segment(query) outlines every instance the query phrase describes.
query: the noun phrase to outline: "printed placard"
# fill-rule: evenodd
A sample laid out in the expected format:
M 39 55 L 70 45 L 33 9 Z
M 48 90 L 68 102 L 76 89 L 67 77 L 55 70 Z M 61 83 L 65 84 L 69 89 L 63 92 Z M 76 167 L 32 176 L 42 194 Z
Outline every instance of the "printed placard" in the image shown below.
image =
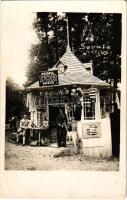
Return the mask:
M 83 139 L 92 138 L 96 138 L 101 137 L 101 122 L 84 122 L 83 125 L 83 130 L 82 135 L 83 133 Z
M 41 74 L 39 78 L 39 85 L 42 86 L 54 85 L 58 85 L 58 71 L 56 70 L 52 70 L 54 71 L 47 71 L 41 72 Z

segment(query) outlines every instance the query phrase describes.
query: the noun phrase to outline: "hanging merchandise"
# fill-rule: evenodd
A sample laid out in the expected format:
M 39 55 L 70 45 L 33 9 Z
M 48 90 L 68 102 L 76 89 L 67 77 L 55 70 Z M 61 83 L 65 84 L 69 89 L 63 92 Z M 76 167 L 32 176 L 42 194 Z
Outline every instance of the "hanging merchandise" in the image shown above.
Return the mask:
M 67 94 L 65 95 L 69 94 L 69 90 L 66 88 L 64 88 L 64 94 Z
M 45 109 L 41 109 L 37 111 L 37 126 L 41 128 L 48 128 L 49 123 L 47 122 L 49 121 L 48 118 L 48 110 L 46 107 Z
M 105 95 L 106 107 L 106 112 L 111 113 L 115 112 L 114 111 L 114 99 L 113 101 L 114 96 L 113 98 L 114 94 L 112 92 L 108 92 L 106 96 Z
M 49 124 L 49 117 L 48 102 L 48 98 L 46 94 L 44 94 L 42 95 L 41 91 L 39 96 L 36 96 L 36 100 L 35 103 L 37 111 L 37 126 L 40 128 L 48 128 Z
M 31 93 L 29 93 L 27 94 L 26 103 L 26 107 L 29 107 L 30 103 L 30 99 Z
M 41 112 L 39 110 L 37 113 L 37 127 L 41 127 Z
M 92 98 L 96 99 L 96 88 L 93 88 L 89 89 L 89 97 Z
M 74 88 L 72 89 L 71 90 L 71 95 L 75 95 L 76 89 Z
M 76 92 L 77 92 L 80 97 L 83 97 L 84 93 L 82 89 L 81 88 L 77 88 Z
M 34 94 L 30 93 L 29 96 L 29 112 L 32 112 L 36 110 L 36 98 Z

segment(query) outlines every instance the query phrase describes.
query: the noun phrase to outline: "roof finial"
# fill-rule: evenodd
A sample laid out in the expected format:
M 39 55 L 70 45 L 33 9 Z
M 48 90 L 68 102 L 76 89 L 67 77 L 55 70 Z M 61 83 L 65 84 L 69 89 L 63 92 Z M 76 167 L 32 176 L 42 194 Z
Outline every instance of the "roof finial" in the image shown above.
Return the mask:
M 67 50 L 70 50 L 69 37 L 69 29 L 68 20 L 68 16 L 67 19 Z

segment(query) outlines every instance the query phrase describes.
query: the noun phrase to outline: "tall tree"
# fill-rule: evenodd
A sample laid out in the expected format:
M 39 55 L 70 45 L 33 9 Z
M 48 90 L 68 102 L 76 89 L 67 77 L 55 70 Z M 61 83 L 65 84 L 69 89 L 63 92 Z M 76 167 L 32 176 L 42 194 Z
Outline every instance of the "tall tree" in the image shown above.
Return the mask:
M 68 16 L 69 25 L 70 41 L 70 45 L 72 50 L 75 54 L 82 62 L 86 62 L 93 61 L 93 65 L 94 75 L 110 83 L 112 82 L 117 89 L 117 84 L 121 78 L 120 68 L 121 64 L 121 14 L 93 13 L 66 13 L 66 16 L 62 16 L 57 13 L 41 13 L 39 12 L 33 25 L 39 39 L 39 43 L 32 46 L 30 53 L 30 60 L 27 72 L 28 81 L 27 84 L 30 84 L 37 81 L 40 72 L 52 67 L 58 60 L 66 50 L 67 40 L 66 27 L 67 29 L 66 18 Z
M 66 33 L 65 35 L 66 29 L 66 22 L 64 18 L 57 15 L 57 13 L 39 13 L 41 12 L 37 13 L 37 17 L 34 22 L 33 26 L 37 34 L 38 40 L 39 38 L 39 43 L 35 45 L 32 45 L 32 46 L 30 50 L 29 63 L 26 74 L 28 79 L 26 85 L 29 85 L 34 82 L 38 80 L 38 77 L 40 73 L 40 71 L 44 71 L 47 70 L 53 66 L 58 60 L 60 56 L 64 53 L 66 45 Z
M 21 88 L 10 78 L 7 78 L 6 83 L 6 122 L 8 122 L 9 118 L 11 118 L 13 116 L 18 116 L 25 110 L 24 99 L 23 92 Z

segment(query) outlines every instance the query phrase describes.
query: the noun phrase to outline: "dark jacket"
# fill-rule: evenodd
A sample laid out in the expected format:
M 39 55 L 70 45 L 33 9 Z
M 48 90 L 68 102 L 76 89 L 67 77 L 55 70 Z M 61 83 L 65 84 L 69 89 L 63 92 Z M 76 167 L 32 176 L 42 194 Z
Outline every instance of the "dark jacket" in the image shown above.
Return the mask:
M 58 114 L 56 118 L 56 123 L 57 125 L 63 127 L 61 126 L 66 126 L 67 124 L 67 119 L 66 114 Z

